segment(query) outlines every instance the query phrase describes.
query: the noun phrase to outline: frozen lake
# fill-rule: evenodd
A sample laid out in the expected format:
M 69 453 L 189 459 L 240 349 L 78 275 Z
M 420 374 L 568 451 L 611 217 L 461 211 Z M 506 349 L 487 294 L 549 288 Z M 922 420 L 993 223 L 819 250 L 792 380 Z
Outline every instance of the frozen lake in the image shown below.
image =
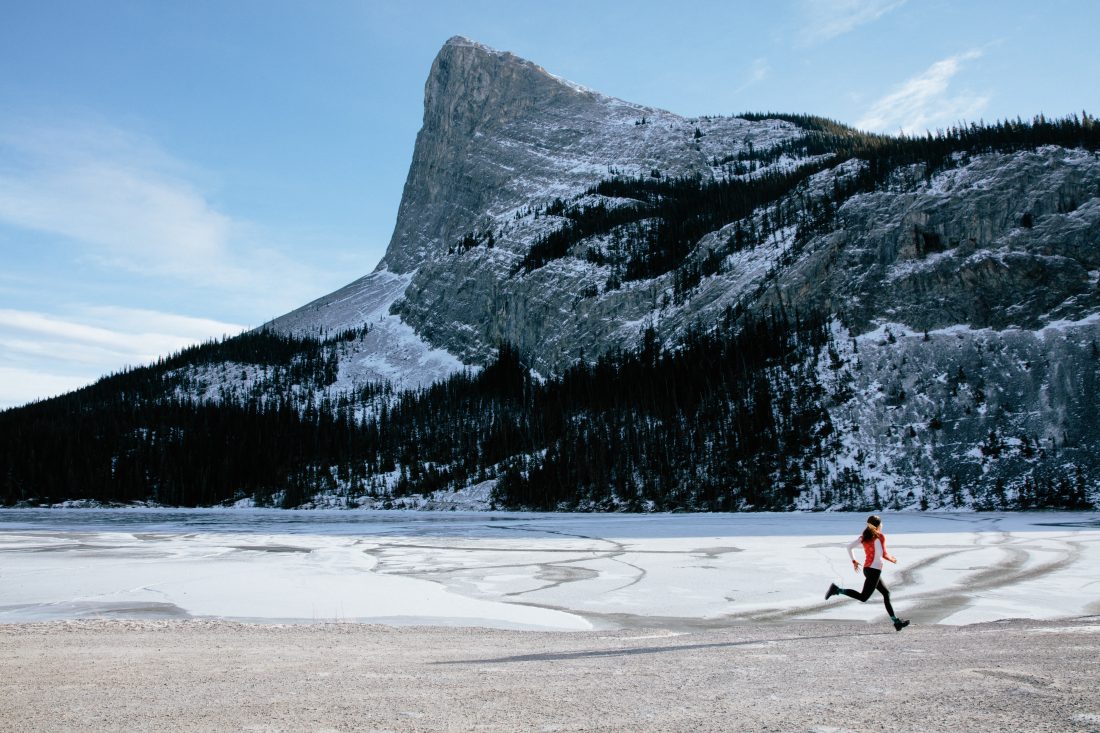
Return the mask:
M 829 581 L 859 589 L 863 577 L 853 572 L 844 547 L 863 527 L 866 514 L 739 514 L 605 515 L 253 510 L 54 509 L 48 510 L 0 510 L 0 623 L 84 617 L 188 618 L 203 617 L 272 622 L 344 621 L 569 630 L 622 627 L 703 628 L 742 623 L 820 619 L 886 621 L 879 595 L 864 605 L 846 598 L 822 599 Z M 883 573 L 899 613 L 917 623 L 962 624 L 1010 617 L 1054 618 L 1100 612 L 1100 513 L 883 514 L 889 549 L 900 560 Z

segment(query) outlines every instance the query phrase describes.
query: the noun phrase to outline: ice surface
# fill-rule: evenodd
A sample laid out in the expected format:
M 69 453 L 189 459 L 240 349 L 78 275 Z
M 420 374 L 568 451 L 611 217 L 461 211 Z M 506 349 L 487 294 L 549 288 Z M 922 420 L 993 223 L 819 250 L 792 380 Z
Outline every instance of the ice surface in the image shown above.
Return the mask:
M 493 513 L 233 510 L 52 510 L 0 511 L 0 622 L 91 616 L 198 616 L 278 622 L 359 621 L 571 630 L 628 626 L 680 629 L 775 620 L 823 619 L 886 620 L 879 597 L 863 605 L 846 598 L 822 599 L 829 582 L 860 588 L 863 577 L 853 571 L 843 546 L 863 527 L 863 514 L 562 515 Z M 898 612 L 918 623 L 962 624 L 1010 617 L 1055 618 L 1098 612 L 1095 568 L 1100 557 L 1100 513 L 967 514 L 884 514 L 889 549 L 901 562 L 884 570 Z

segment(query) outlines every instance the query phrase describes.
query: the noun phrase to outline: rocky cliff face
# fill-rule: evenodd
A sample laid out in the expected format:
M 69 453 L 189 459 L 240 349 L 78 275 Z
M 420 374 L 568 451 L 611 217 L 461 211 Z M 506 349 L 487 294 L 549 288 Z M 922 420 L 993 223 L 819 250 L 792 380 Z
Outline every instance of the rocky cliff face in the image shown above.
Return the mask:
M 782 277 L 788 296 L 796 302 L 831 309 L 858 331 L 868 330 L 876 321 L 892 320 L 923 331 L 964 323 L 975 328 L 1041 328 L 1054 320 L 1077 319 L 1100 309 L 1100 246 L 1100 161 L 1094 153 L 1051 146 L 1034 151 L 980 155 L 959 168 L 938 174 L 931 181 L 899 179 L 890 189 L 857 197 L 841 207 L 835 231 L 813 242 L 803 260 Z

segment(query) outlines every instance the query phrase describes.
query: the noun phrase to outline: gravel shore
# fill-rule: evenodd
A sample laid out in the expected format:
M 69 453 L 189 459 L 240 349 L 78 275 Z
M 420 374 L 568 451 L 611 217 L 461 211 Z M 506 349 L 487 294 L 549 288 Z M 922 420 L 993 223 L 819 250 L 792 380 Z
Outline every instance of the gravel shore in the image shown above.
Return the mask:
M 785 731 L 842 732 L 853 731 L 1100 731 L 1100 616 L 1053 622 L 1017 620 L 967 626 L 913 626 L 898 634 L 885 623 L 800 623 L 747 625 L 689 633 L 636 629 L 608 632 L 550 633 L 438 627 L 391 627 L 345 624 L 285 626 L 209 621 L 79 621 L 0 625 L 0 731 Z

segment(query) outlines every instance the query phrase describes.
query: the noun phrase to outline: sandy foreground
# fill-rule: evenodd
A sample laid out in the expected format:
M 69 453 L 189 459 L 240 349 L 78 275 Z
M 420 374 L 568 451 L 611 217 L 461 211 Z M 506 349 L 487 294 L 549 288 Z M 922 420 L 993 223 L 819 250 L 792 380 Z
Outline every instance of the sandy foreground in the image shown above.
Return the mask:
M 1057 621 L 1014 620 L 964 626 L 916 625 L 898 634 L 887 623 L 819 622 L 744 625 L 686 633 L 657 629 L 573 632 L 540 632 L 474 628 L 406 627 L 349 624 L 269 625 L 197 620 L 145 621 L 96 620 L 0 625 L 0 730 L 9 731 L 300 731 L 817 731 L 1100 731 L 1100 616 Z

